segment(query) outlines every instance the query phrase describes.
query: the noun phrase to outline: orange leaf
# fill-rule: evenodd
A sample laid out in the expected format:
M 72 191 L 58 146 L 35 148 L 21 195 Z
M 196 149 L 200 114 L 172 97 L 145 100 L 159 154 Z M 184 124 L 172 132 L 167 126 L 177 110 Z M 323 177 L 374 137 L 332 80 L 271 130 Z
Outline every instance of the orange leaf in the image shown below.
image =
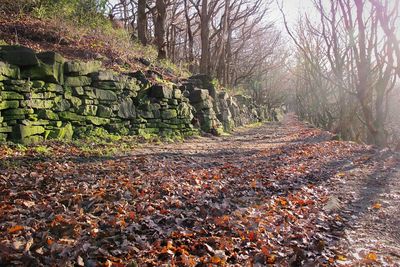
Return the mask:
M 367 254 L 365 258 L 372 261 L 377 261 L 377 255 L 375 253 L 371 252 Z
M 379 209 L 383 206 L 378 202 L 376 203 L 372 206 L 372 208 L 377 209 Z
M 8 233 L 12 234 L 22 230 L 24 229 L 24 226 L 18 225 L 11 227 L 8 229 Z
M 253 242 L 254 241 L 256 241 L 257 237 L 256 233 L 254 231 L 250 231 L 252 232 L 249 232 L 248 236 L 249 240 Z
M 54 242 L 51 238 L 47 238 L 46 242 L 50 247 Z
M 270 254 L 270 253 L 269 249 L 265 246 L 264 245 L 261 249 L 263 254 L 266 256 L 269 256 Z
M 211 258 L 211 263 L 215 264 L 219 264 L 221 261 L 222 260 L 218 257 L 214 256 Z
M 337 259 L 341 261 L 346 261 L 347 259 L 345 256 L 341 255 L 337 255 Z
M 267 257 L 267 263 L 270 264 L 274 264 L 276 261 L 276 256 L 275 255 L 271 255 Z

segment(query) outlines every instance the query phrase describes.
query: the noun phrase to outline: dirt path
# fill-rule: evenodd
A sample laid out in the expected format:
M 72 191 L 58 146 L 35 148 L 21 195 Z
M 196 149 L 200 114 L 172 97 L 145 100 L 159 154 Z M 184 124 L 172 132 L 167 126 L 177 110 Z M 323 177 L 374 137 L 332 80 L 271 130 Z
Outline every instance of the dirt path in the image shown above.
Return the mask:
M 56 155 L 43 159 L 13 156 L 3 158 L 0 169 L 0 265 L 65 266 L 97 266 L 100 262 L 106 266 L 195 266 L 339 266 L 400 266 L 400 237 L 399 222 L 400 196 L 399 161 L 397 155 L 349 142 L 331 141 L 331 134 L 303 125 L 289 116 L 281 123 L 271 123 L 255 128 L 244 128 L 227 137 L 196 138 L 180 144 L 147 145 L 127 155 L 116 157 L 81 157 L 73 153 Z

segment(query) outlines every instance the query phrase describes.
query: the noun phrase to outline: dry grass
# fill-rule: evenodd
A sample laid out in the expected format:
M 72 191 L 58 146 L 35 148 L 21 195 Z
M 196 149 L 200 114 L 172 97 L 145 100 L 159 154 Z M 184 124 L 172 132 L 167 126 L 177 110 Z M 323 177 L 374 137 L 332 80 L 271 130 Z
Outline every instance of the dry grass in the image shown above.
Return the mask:
M 130 34 L 123 29 L 116 29 L 112 28 L 111 23 L 106 23 L 98 27 L 78 26 L 74 23 L 70 21 L 57 18 L 51 19 L 38 19 L 31 16 L 18 14 L 11 17 L 3 13 L 0 17 L 0 39 L 4 43 L 13 44 L 17 44 L 29 47 L 37 51 L 56 51 L 68 59 L 89 60 L 98 59 L 102 60 L 104 66 L 120 72 L 153 69 L 161 73 L 167 79 L 175 79 L 182 76 L 186 76 L 187 72 L 172 64 L 164 65 L 166 64 L 156 63 L 149 67 L 141 63 L 141 58 L 151 62 L 156 62 L 157 53 L 153 46 L 144 47 L 132 40 Z

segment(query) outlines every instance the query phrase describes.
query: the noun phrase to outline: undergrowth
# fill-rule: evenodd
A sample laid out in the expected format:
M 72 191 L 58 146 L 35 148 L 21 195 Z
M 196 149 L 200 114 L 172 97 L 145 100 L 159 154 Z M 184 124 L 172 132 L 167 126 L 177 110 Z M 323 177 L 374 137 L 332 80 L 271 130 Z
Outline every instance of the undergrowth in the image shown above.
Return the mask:
M 66 58 L 72 54 L 61 47 L 76 47 L 75 51 L 86 51 L 81 54 L 73 52 L 73 58 L 82 56 L 85 60 L 90 59 L 102 59 L 106 66 L 121 72 L 125 72 L 148 67 L 139 63 L 138 59 L 143 58 L 152 63 L 154 67 L 161 68 L 166 75 L 187 78 L 190 74 L 186 65 L 177 65 L 167 60 L 157 61 L 157 50 L 152 45 L 142 46 L 129 30 L 114 27 L 107 15 L 109 11 L 106 9 L 105 0 L 0 0 L 0 15 L 6 23 L 0 29 L 0 44 L 21 44 L 37 49 L 41 44 L 35 40 L 39 39 L 47 44 L 42 47 L 46 49 L 52 49 L 62 54 L 66 52 Z M 23 43 L 17 43 L 16 39 Z M 29 40 L 27 43 L 21 40 Z M 27 28 L 23 31 L 21 27 Z

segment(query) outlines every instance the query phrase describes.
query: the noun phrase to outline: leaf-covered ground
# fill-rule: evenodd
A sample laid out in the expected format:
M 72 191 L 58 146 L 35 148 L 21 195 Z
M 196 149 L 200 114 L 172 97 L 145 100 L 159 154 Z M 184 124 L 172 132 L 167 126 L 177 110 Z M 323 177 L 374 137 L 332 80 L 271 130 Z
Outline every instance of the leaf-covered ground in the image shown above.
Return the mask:
M 331 134 L 306 126 L 289 116 L 281 123 L 269 123 L 260 127 L 243 129 L 228 137 L 192 139 L 182 143 L 143 146 L 123 155 L 103 157 L 86 155 L 77 147 L 59 144 L 53 146 L 50 155 L 43 156 L 29 150 L 23 152 L 0 147 L 0 266 L 257 266 L 399 266 L 400 236 L 399 232 L 400 184 L 397 168 L 400 162 L 397 155 L 351 142 L 332 141 Z

